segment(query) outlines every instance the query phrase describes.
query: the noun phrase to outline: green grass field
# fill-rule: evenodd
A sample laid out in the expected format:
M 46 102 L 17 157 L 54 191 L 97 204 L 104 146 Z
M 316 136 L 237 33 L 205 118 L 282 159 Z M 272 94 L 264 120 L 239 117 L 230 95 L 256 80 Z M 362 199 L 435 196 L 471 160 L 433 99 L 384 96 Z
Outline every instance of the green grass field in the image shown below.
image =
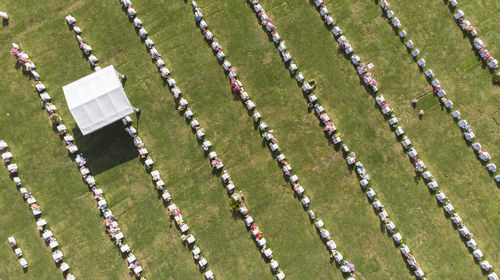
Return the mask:
M 61 87 L 92 72 L 79 50 L 73 32 L 68 30 L 63 17 L 71 13 L 83 31 L 82 35 L 104 67 L 111 64 L 128 77 L 124 88 L 133 105 L 142 109 L 138 130 L 184 217 L 218 279 L 275 279 L 242 221 L 231 213 L 227 193 L 212 171 L 188 125 L 176 109 L 175 103 L 118 1 L 33 2 L 5 0 L 0 5 L 10 16 L 10 25 L 0 27 L 0 138 L 8 142 L 22 179 L 38 201 L 74 275 L 79 279 L 130 279 L 126 263 L 107 236 L 93 198 L 54 131 L 30 82 L 15 65 L 15 59 L 9 53 L 11 42 L 16 42 L 31 56 L 66 125 L 89 160 L 94 175 L 148 279 L 203 279 L 174 225 L 120 124 L 82 138 L 66 105 Z M 207 22 L 219 41 L 229 61 L 238 68 L 241 81 L 270 126 L 313 203 L 311 207 L 325 223 L 345 257 L 356 264 L 357 279 L 415 279 L 358 185 L 356 176 L 347 169 L 342 154 L 330 146 L 313 114 L 309 113 L 300 89 L 283 64 L 280 56 L 245 1 L 198 0 Z M 233 99 L 228 80 L 194 22 L 190 4 L 183 1 L 133 0 L 134 7 L 212 143 L 238 188 L 243 190 L 251 212 L 288 279 L 342 279 L 342 275 L 330 258 L 308 217 L 286 181 L 239 100 Z M 482 272 L 422 180 L 417 178 L 403 151 L 348 61 L 336 50 L 336 43 L 322 22 L 313 4 L 306 0 L 262 0 L 261 4 L 273 20 L 305 77 L 318 81 L 317 94 L 349 145 L 369 171 L 378 195 L 430 279 L 484 279 Z M 479 246 L 493 267 L 500 267 L 500 217 L 499 206 L 500 190 L 463 140 L 460 130 L 433 96 L 423 97 L 426 113 L 421 121 L 410 101 L 432 90 L 373 0 L 343 1 L 328 1 L 327 6 L 361 58 L 376 65 L 372 71 L 384 96 L 398 114 L 407 134 L 474 235 Z M 479 140 L 495 161 L 500 155 L 500 133 L 494 114 L 498 109 L 500 88 L 492 84 L 488 69 L 483 69 L 443 1 L 420 0 L 394 2 L 392 8 L 463 115 L 473 127 Z M 62 279 L 61 275 L 37 230 L 34 219 L 5 169 L 0 177 L 0 235 L 1 279 Z M 493 56 L 500 55 L 498 21 L 494 20 L 500 9 L 494 0 L 484 0 L 479 3 L 460 3 L 473 24 L 478 27 Z M 14 234 L 31 267 L 24 273 L 6 240 Z

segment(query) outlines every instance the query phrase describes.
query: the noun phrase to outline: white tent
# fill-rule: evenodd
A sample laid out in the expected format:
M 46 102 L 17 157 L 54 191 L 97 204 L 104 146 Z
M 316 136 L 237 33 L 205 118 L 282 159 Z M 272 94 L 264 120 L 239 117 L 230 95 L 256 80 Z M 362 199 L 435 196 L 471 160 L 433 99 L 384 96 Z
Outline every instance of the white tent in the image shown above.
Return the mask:
M 117 73 L 112 65 L 95 72 L 69 84 L 63 87 L 63 91 L 70 111 L 74 118 L 83 135 L 87 135 L 128 115 L 133 113 L 133 108 L 125 93 Z

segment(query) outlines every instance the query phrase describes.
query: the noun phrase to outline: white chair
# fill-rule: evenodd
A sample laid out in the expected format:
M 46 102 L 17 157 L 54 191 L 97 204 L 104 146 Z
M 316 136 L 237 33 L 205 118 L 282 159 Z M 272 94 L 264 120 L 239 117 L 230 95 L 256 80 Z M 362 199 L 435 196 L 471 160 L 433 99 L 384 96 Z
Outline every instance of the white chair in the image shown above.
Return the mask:
M 388 231 L 388 232 L 392 233 L 394 231 L 395 227 L 394 223 L 391 221 L 390 222 L 386 224 L 386 228 Z
M 170 201 L 171 200 L 171 196 L 169 192 L 167 191 L 169 190 L 164 190 L 164 191 L 162 195 L 162 199 L 166 202 Z
M 304 80 L 305 79 L 302 73 L 300 71 L 296 77 L 296 80 L 300 83 L 302 83 Z
M 8 144 L 3 140 L 0 140 L 0 151 L 2 151 L 8 148 Z
M 398 18 L 396 17 L 395 16 L 392 20 L 392 23 L 393 27 L 398 28 L 400 28 L 402 26 Z
M 457 20 L 463 17 L 465 14 L 463 11 L 464 10 L 459 9 L 455 15 L 454 13 L 454 17 L 456 21 Z
M 336 37 L 342 34 L 342 30 L 339 28 L 341 27 L 335 26 L 332 30 L 333 35 Z
M 402 236 L 399 232 L 393 235 L 393 239 L 396 244 L 400 244 L 402 241 Z
M 247 110 L 250 111 L 254 109 L 255 108 L 255 104 L 250 100 L 247 100 L 245 103 Z
M 320 219 L 318 219 L 315 223 L 316 228 L 319 229 L 323 227 L 324 225 L 323 221 Z
M 360 180 L 359 182 L 363 189 L 367 189 L 365 188 L 367 187 L 369 183 L 368 180 L 364 179 Z
M 23 269 L 26 269 L 28 266 L 28 264 L 25 258 L 21 258 L 20 257 L 19 262 Z
M 17 244 L 16 240 L 15 239 L 13 236 L 9 236 L 11 237 L 8 237 L 8 241 L 12 247 L 16 246 Z
M 9 163 L 13 157 L 12 153 L 8 152 L 6 152 L 1 155 L 1 156 L 3 160 L 5 163 Z
M 437 92 L 437 96 L 440 98 L 444 97 L 445 95 L 446 97 L 446 91 L 441 89 Z
M 20 178 L 16 176 L 16 177 L 13 178 L 14 183 L 15 181 L 16 186 L 21 186 L 22 182 L 21 184 L 21 179 Z
M 225 60 L 222 66 L 223 66 L 223 67 L 225 71 L 229 71 L 229 70 L 231 67 L 231 63 L 226 60 Z
M 412 144 L 410 140 L 407 138 L 408 139 L 403 139 L 405 140 L 401 141 L 401 143 L 404 148 L 405 149 L 409 149 L 411 144 Z
M 336 242 L 335 244 L 334 240 L 330 240 L 326 243 L 329 250 L 335 250 L 336 248 Z
M 472 131 L 464 133 L 464 136 L 466 140 L 470 142 L 474 140 L 475 138 L 475 134 Z
M 443 191 L 441 189 L 436 195 L 437 200 L 441 203 L 445 203 L 444 202 L 447 198 Z
M 483 254 L 481 250 L 477 249 L 474 252 L 473 250 L 473 255 L 477 260 L 481 260 L 483 256 Z
M 76 20 L 73 16 L 69 15 L 65 17 L 66 21 L 68 25 L 72 25 L 72 24 L 76 23 Z
M 276 271 L 279 265 L 277 261 L 276 260 L 272 260 L 269 265 L 270 265 L 270 268 L 274 271 Z
M 417 61 L 417 64 L 420 65 L 418 66 L 422 68 L 425 67 L 426 63 L 425 65 L 425 59 L 421 58 L 421 59 Z
M 14 251 L 18 258 L 22 257 L 23 254 L 21 249 L 20 248 L 16 248 Z
M 302 205 L 307 208 L 309 206 L 310 202 L 309 198 L 306 196 L 301 200 Z
M 276 276 L 277 280 L 281 280 L 285 279 L 286 276 L 285 275 L 281 269 L 277 275 L 276 273 Z
M 411 40 L 410 40 L 405 43 L 405 44 L 407 48 L 412 49 L 414 44 L 413 45 L 413 41 Z
M 466 226 L 462 226 L 459 230 L 459 234 L 464 237 L 469 239 L 473 236 L 472 235 Z
M 204 275 L 205 279 L 208 280 L 213 280 L 214 278 L 213 272 L 210 270 L 204 273 Z
M 499 280 L 499 279 L 498 275 L 494 272 L 488 275 L 488 280 Z
M 217 55 L 218 60 L 224 60 L 225 56 L 224 52 L 222 51 L 218 51 L 216 57 Z
M 387 218 L 388 220 L 388 213 L 384 210 L 379 213 L 379 217 L 381 221 L 382 222 L 386 220 Z
M 459 213 L 455 213 L 451 218 L 453 224 L 456 224 L 454 225 L 459 226 L 462 222 L 462 220 L 458 214 Z M 459 233 L 462 234 L 462 232 Z
M 474 151 L 478 152 L 482 149 L 480 148 L 482 147 L 480 143 L 476 142 L 471 145 Z
M 467 247 L 468 247 L 475 250 L 476 248 L 477 250 L 477 245 L 474 239 L 471 239 L 466 242 Z
M 144 39 L 148 34 L 148 33 L 144 27 L 141 27 L 138 32 L 139 36 Z
M 414 270 L 414 273 L 417 277 L 422 278 L 423 278 L 424 274 L 423 270 L 419 267 L 418 268 Z
M 278 47 L 278 49 L 281 53 L 282 52 L 286 51 L 287 47 L 286 49 L 285 41 L 281 41 Z
M 489 172 L 493 172 L 492 173 L 496 171 L 496 169 L 497 169 L 495 164 L 493 163 L 491 163 L 486 166 Z
M 425 73 L 426 77 L 428 78 L 432 78 L 434 75 L 433 71 L 430 69 L 428 69 Z
M 489 271 L 492 267 L 492 266 L 488 261 L 484 261 L 480 263 L 481 268 L 485 271 Z
M 357 65 L 361 62 L 359 61 L 361 61 L 359 56 L 357 55 L 355 55 L 351 57 L 351 60 L 352 64 Z
M 395 131 L 396 136 L 398 136 L 398 137 L 404 134 L 404 131 L 399 125 Z
M 410 254 L 410 250 L 406 244 L 404 244 L 400 249 L 401 253 L 406 256 L 409 254 Z
M 214 152 L 210 152 L 209 155 L 208 154 L 210 160 L 212 160 L 216 158 L 217 156 L 216 152 L 212 151 Z
M 374 188 L 370 188 L 366 193 L 367 197 L 371 200 L 373 200 L 376 194 L 374 190 L 372 189 Z
M 383 206 L 379 200 L 377 200 L 373 202 L 372 205 L 374 208 L 375 209 L 378 211 L 382 210 Z
M 343 255 L 339 252 L 337 252 L 334 256 L 334 258 L 339 265 L 341 263 L 343 259 Z
M 447 213 L 451 215 L 454 210 L 454 207 L 451 205 L 453 204 L 447 203 L 443 208 Z

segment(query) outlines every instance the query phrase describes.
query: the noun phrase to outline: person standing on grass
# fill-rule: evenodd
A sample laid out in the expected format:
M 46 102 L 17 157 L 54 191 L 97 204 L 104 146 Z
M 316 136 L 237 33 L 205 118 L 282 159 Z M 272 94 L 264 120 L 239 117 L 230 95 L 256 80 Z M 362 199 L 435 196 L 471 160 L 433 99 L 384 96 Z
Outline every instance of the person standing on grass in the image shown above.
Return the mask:
M 137 119 L 138 117 L 139 119 L 141 112 L 142 111 L 138 108 L 133 107 L 134 112 L 135 111 Z

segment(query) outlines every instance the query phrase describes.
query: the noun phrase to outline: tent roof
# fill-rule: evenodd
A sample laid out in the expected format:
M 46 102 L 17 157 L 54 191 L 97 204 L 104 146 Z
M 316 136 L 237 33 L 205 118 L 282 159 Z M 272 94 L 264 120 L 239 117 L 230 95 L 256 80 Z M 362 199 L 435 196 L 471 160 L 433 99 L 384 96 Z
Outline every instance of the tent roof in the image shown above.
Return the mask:
M 63 87 L 63 91 L 70 111 L 74 118 L 83 135 L 87 135 L 128 115 L 133 113 L 132 106 L 125 93 L 121 83 L 113 66 L 111 65 L 84 77 Z

